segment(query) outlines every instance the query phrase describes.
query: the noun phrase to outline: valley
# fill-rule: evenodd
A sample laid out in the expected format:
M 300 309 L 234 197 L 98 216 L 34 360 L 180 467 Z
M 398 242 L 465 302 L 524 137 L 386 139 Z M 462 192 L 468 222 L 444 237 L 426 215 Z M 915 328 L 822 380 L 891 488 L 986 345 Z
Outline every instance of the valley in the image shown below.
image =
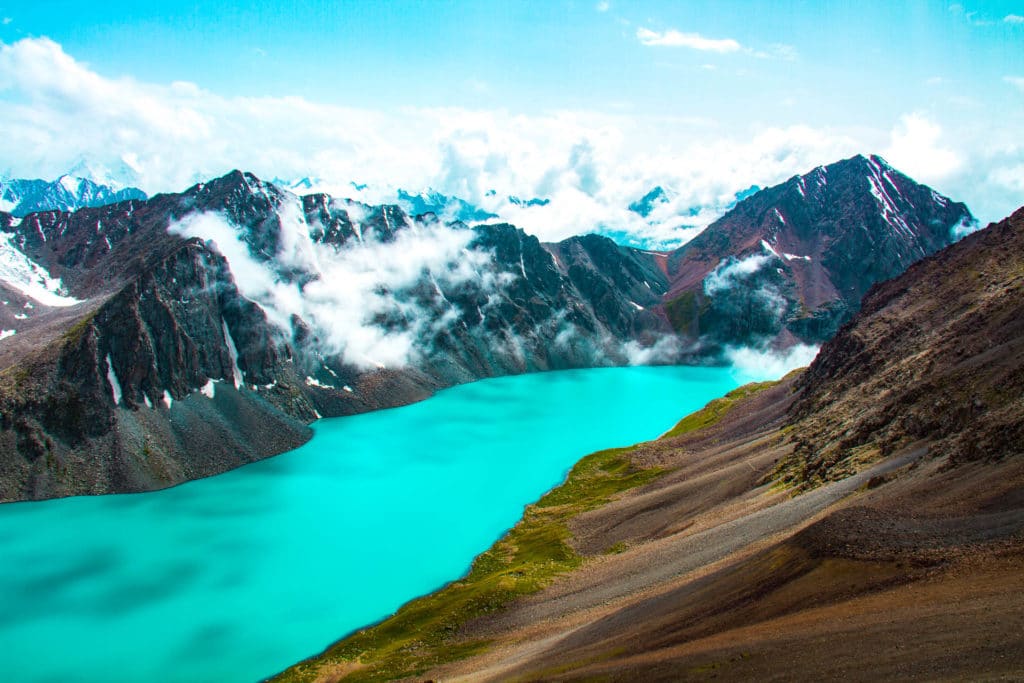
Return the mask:
M 277 680 L 701 680 L 720 676 L 729 680 L 1015 678 L 1024 670 L 1020 561 L 1024 550 L 1023 467 L 1021 463 L 1021 355 L 1023 210 L 870 290 L 860 313 L 825 346 L 811 367 L 776 382 L 749 386 L 685 419 L 659 440 L 579 462 L 564 485 L 533 504 L 516 527 L 477 561 L 467 576 L 284 672 Z M 563 531 L 539 550 L 529 542 L 554 519 Z M 906 393 L 893 397 L 863 384 L 868 376 Z M 923 413 L 940 425 L 914 430 Z M 964 277 L 985 281 L 983 288 L 962 286 Z M 477 596 L 467 606 L 459 596 Z M 986 326 L 975 323 L 982 310 Z

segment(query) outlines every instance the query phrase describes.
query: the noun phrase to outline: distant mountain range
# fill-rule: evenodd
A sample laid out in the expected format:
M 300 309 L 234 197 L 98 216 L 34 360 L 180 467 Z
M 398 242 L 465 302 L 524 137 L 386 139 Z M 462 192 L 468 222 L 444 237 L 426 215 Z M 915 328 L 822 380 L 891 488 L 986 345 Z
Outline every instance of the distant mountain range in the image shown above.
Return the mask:
M 128 200 L 144 200 L 148 197 L 143 191 L 132 187 L 115 189 L 107 185 L 99 184 L 88 178 L 80 177 L 68 174 L 61 176 L 54 181 L 19 179 L 0 180 L 0 210 L 18 217 L 23 217 L 33 212 L 54 210 L 65 211 L 74 211 L 81 208 L 100 206 Z
M 186 191 L 70 212 L 40 211 L 21 218 L 0 212 L 5 245 L 0 266 L 0 414 L 0 500 L 151 489 L 214 473 L 294 447 L 309 437 L 305 424 L 319 416 L 345 415 L 416 401 L 445 386 L 489 376 L 538 370 L 629 363 L 715 362 L 732 347 L 782 348 L 823 342 L 856 311 L 862 293 L 974 228 L 968 208 L 914 182 L 875 157 L 857 157 L 814 170 L 744 199 L 693 241 L 670 253 L 625 247 L 597 234 L 546 244 L 508 224 L 468 225 L 430 211 L 412 217 L 399 205 L 372 206 L 315 192 L 300 196 L 239 170 Z

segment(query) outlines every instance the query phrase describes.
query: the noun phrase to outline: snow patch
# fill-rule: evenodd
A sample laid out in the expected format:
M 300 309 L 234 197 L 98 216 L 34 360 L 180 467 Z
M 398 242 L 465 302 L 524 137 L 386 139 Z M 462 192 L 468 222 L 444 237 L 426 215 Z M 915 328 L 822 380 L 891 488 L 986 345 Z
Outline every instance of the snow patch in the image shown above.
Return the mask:
M 9 330 L 3 329 L 5 330 L 0 330 L 0 340 L 2 340 L 15 335 L 17 331 L 13 329 Z
M 348 392 L 349 393 L 353 393 L 353 391 L 352 387 L 346 385 L 342 387 L 344 391 Z
M 12 243 L 13 234 L 3 234 L 0 238 L 0 280 L 29 297 L 46 306 L 59 307 L 71 306 L 82 302 L 68 295 L 59 278 L 53 278 L 45 268 L 30 259 Z M 31 304 L 26 304 L 25 308 L 31 308 Z
M 778 252 L 766 241 L 762 239 L 760 243 L 761 243 L 763 249 L 768 252 L 777 257 L 779 257 Z
M 788 261 L 799 260 L 810 262 L 812 257 L 806 255 L 801 256 L 788 253 L 783 253 L 783 257 Z
M 152 409 L 153 405 L 148 395 L 144 394 L 143 395 L 144 402 L 147 408 Z
M 635 302 L 631 301 L 628 302 L 637 310 L 640 311 L 645 310 L 645 307 L 642 306 Z
M 238 358 L 239 358 L 237 348 L 226 322 L 222 317 L 222 327 L 226 345 L 228 350 L 232 365 L 233 382 L 236 389 L 240 389 L 243 383 L 242 373 L 239 367 Z
M 114 402 L 116 406 L 121 403 L 123 393 L 122 388 L 112 364 L 109 352 L 106 357 L 107 369 L 107 378 L 111 388 Z
M 322 389 L 336 389 L 337 387 L 333 385 L 322 383 L 315 378 L 307 375 L 305 381 L 308 386 L 316 387 Z
M 162 400 L 166 407 L 170 409 L 173 403 L 173 399 L 168 390 L 164 390 Z
M 204 386 L 199 391 L 208 398 L 213 399 L 215 395 L 215 383 L 213 379 L 208 379 Z

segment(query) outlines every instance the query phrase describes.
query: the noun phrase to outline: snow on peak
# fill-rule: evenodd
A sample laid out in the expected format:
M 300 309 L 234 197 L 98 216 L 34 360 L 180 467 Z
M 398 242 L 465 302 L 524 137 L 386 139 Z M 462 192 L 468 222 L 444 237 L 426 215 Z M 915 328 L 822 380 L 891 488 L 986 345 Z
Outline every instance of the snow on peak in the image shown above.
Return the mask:
M 58 180 L 60 185 L 71 194 L 78 194 L 83 181 L 82 179 L 69 175 L 62 175 Z

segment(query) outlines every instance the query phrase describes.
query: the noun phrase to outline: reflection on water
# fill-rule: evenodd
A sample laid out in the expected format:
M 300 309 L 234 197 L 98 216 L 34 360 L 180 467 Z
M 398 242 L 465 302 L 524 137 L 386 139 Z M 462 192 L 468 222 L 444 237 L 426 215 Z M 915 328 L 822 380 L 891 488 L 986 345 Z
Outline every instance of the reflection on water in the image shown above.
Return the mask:
M 574 461 L 591 451 L 655 437 L 684 415 L 739 384 L 729 370 L 717 368 L 622 368 L 538 374 L 484 381 L 452 389 L 417 405 L 316 423 L 314 439 L 295 451 L 218 476 L 156 493 L 71 499 L 0 506 L 0 679 L 19 681 L 253 681 L 317 652 L 348 631 L 387 615 L 407 600 L 462 575 L 472 558 L 517 520 L 523 507 L 561 480 Z

